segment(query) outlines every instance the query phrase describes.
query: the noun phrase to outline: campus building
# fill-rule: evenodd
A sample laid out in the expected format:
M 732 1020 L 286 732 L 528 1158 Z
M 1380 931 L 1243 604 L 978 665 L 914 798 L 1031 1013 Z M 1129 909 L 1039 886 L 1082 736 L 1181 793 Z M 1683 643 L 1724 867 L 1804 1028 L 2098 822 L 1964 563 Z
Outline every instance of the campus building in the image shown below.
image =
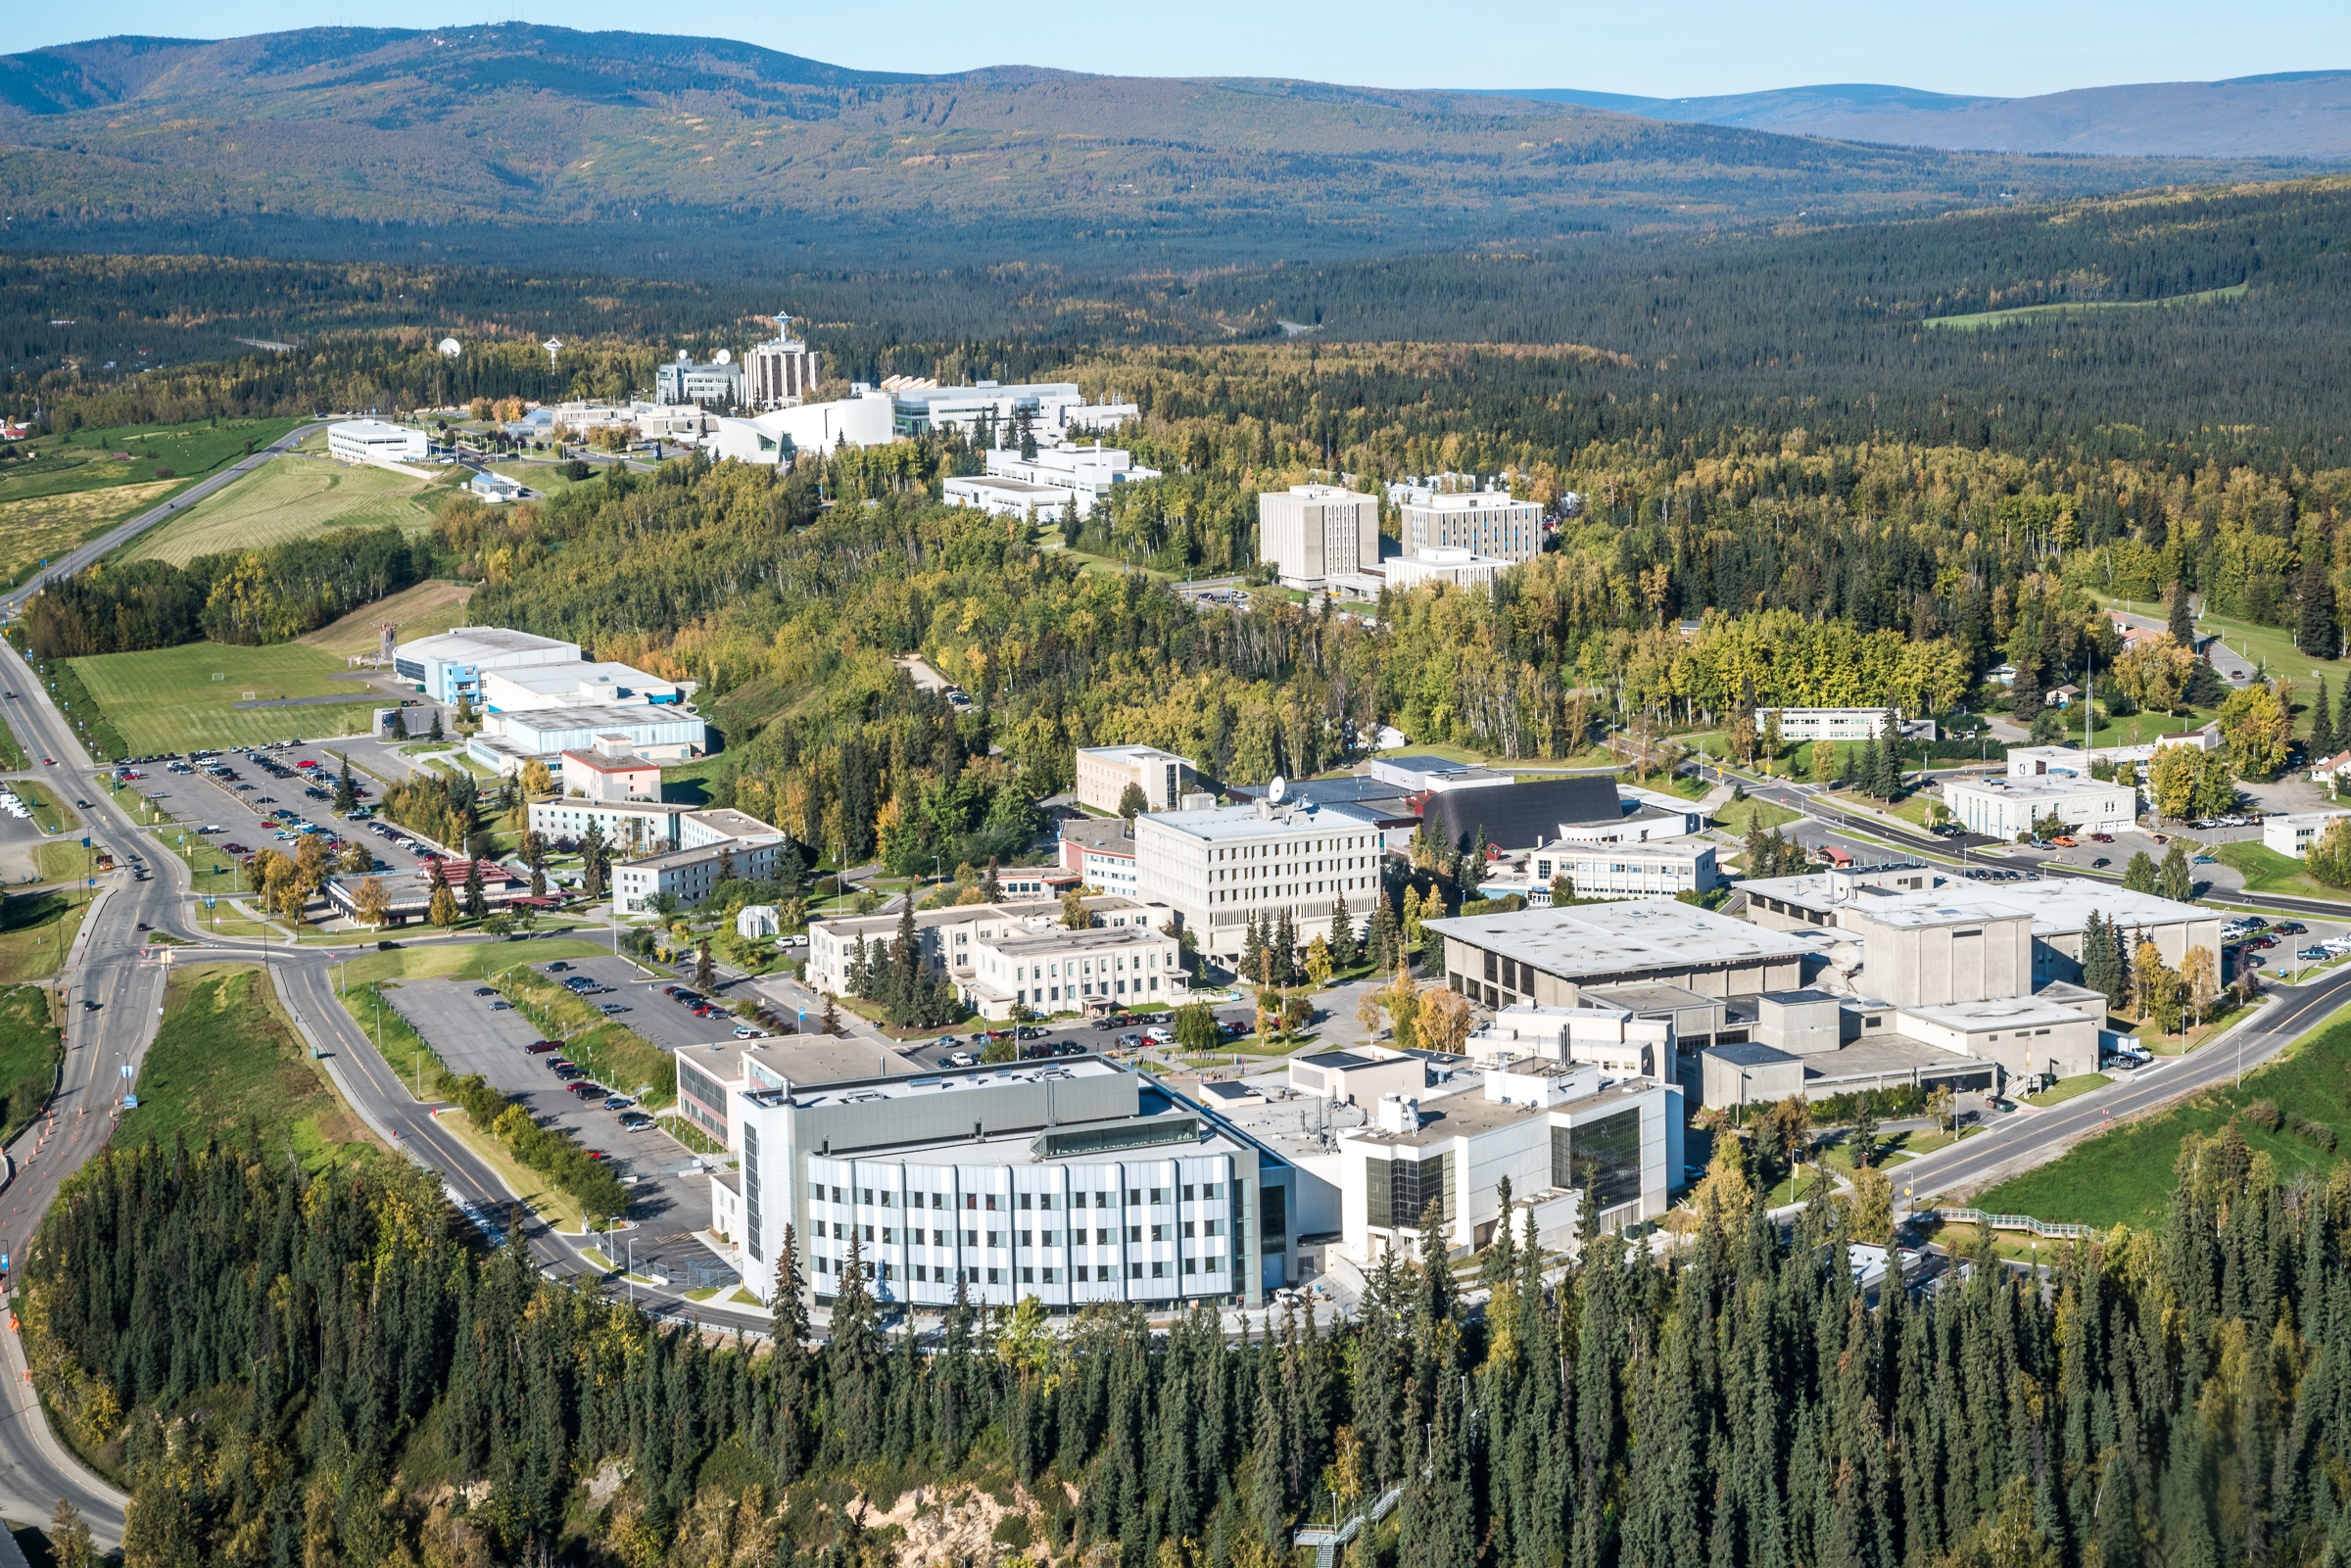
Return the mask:
M 627 736 L 600 736 L 592 749 L 562 751 L 555 783 L 562 795 L 597 801 L 657 801 L 661 792 L 659 765 L 629 750 Z
M 1893 714 L 1895 735 L 1902 734 L 1900 712 L 1884 707 L 1756 707 L 1752 716 L 1760 734 L 1775 713 L 1778 717 L 1780 740 L 1787 745 L 1806 745 L 1819 741 L 1861 741 L 1883 737 L 1889 713 Z
M 2305 858 L 2331 823 L 2351 816 L 2351 812 L 2325 811 L 2272 815 L 2264 819 L 2262 829 L 2264 846 L 2278 853 L 2300 859 Z
M 1507 492 L 1429 493 L 1421 499 L 1405 500 L 1400 509 L 1406 550 L 1416 553 L 1456 549 L 1505 563 L 1528 561 L 1543 550 L 1545 510 L 1537 502 L 1513 500 Z
M 1349 492 L 1337 486 L 1307 484 L 1279 493 L 1261 494 L 1259 500 L 1259 561 L 1272 563 L 1283 586 L 1304 590 L 1320 589 L 1329 578 L 1379 566 L 1379 503 L 1375 497 Z
M 1146 744 L 1118 746 L 1080 748 L 1075 753 L 1075 792 L 1080 803 L 1103 812 L 1118 812 L 1128 784 L 1139 786 L 1148 811 L 1164 811 L 1176 806 L 1197 777 L 1191 760 Z
M 716 404 L 730 406 L 744 403 L 744 367 L 731 361 L 731 356 L 723 350 L 710 363 L 696 363 L 688 353 L 681 350 L 675 359 L 656 367 L 654 402 L 664 404 Z
M 439 703 L 455 705 L 461 697 L 481 705 L 483 673 L 555 664 L 578 664 L 583 654 L 579 643 L 498 627 L 461 627 L 395 645 L 394 673 Z
M 723 1118 L 740 1168 L 713 1175 L 711 1231 L 752 1292 L 770 1294 L 789 1228 L 812 1301 L 830 1302 L 853 1264 L 882 1302 L 941 1308 L 959 1300 L 1003 1309 L 1032 1295 L 1056 1313 L 1106 1302 L 1174 1310 L 1198 1300 L 1253 1306 L 1297 1280 L 1297 1214 L 1328 1198 L 1301 1190 L 1318 1181 L 1204 1106 L 1176 1096 L 1148 1075 L 1093 1058 L 820 1082 L 795 1081 L 751 1053 Z
M 683 705 L 695 684 L 669 681 L 619 662 L 572 660 L 482 670 L 478 705 L 487 714 L 561 708 Z
M 2052 772 L 2041 776 L 1976 779 L 1947 778 L 1943 786 L 1943 798 L 1958 823 L 1970 832 L 2009 841 L 2034 832 L 2037 824 L 2053 818 L 2069 832 L 2122 832 L 2135 828 L 2137 809 L 2137 791 L 2132 783 L 2102 783 L 2086 777 Z
M 821 381 L 818 357 L 804 342 L 790 335 L 790 315 L 776 315 L 779 331 L 777 338 L 753 346 L 746 355 L 744 367 L 746 386 L 745 398 L 752 408 L 762 411 L 802 404 Z
M 1297 805 L 1268 799 L 1246 806 L 1203 808 L 1138 816 L 1134 823 L 1138 883 L 1143 897 L 1172 908 L 1196 934 L 1201 952 L 1224 960 L 1242 952 L 1251 921 L 1277 921 L 1285 912 L 1302 932 L 1327 928 L 1337 905 L 1360 927 L 1370 920 L 1389 837 L 1372 815 L 1351 807 Z
M 1122 818 L 1066 818 L 1060 825 L 1057 848 L 1059 869 L 1076 875 L 1082 884 L 1106 892 L 1136 896 L 1138 888 L 1134 840 L 1131 829 Z
M 429 440 L 424 430 L 405 428 L 376 418 L 335 422 L 328 427 L 327 444 L 330 456 L 349 463 L 423 462 L 429 457 Z
M 892 424 L 892 404 L 887 394 L 859 382 L 846 399 L 779 407 L 747 418 L 724 417 L 713 420 L 700 445 L 713 461 L 732 460 L 766 466 L 789 465 L 799 451 L 828 454 L 840 449 L 885 446 L 898 439 Z
M 1058 899 L 1009 900 L 1003 902 L 950 906 L 915 912 L 915 923 L 922 963 L 930 974 L 947 976 L 967 991 L 978 976 L 978 952 L 1019 938 L 1043 935 L 1064 923 L 1064 909 Z M 810 943 L 806 983 L 812 991 L 846 994 L 850 960 L 860 940 L 875 951 L 896 938 L 898 915 L 874 915 L 813 922 L 809 927 Z M 1171 911 L 1111 894 L 1081 899 L 1092 928 L 1153 930 L 1165 926 Z M 1133 1000 L 1150 992 L 1113 988 L 1083 991 L 1077 1000 L 1067 994 L 1070 976 L 1055 974 L 1046 983 L 1065 987 L 1062 1011 L 1081 1011 L 1087 998 Z M 1130 977 L 1132 972 L 1115 966 L 1108 974 L 1113 981 Z M 1094 983 L 1094 974 L 1080 974 L 1080 983 Z M 1163 966 L 1153 966 L 1142 973 L 1165 973 Z
M 986 475 L 1055 491 L 1074 516 L 1084 516 L 1117 486 L 1161 477 L 1161 471 L 1133 464 L 1127 450 L 1106 448 L 1097 441 L 1085 447 L 1067 441 L 1038 449 L 1034 457 L 1024 457 L 1018 449 L 994 449 L 985 453 Z

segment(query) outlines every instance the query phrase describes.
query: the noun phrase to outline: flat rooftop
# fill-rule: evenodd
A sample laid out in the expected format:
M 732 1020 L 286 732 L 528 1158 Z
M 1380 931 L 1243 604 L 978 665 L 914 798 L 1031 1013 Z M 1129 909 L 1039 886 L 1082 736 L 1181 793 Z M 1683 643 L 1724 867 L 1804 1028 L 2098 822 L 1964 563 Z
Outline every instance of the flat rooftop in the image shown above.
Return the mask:
M 1065 494 L 1060 488 L 999 475 L 956 476 L 955 483 L 1014 497 L 1060 500 Z
M 2084 929 L 2092 911 L 2105 920 L 2142 927 L 2220 918 L 2214 911 L 2134 891 L 2117 883 L 2075 879 L 2049 879 L 2028 883 L 1981 882 L 1938 873 L 1938 885 L 1915 889 L 1880 886 L 1820 874 L 1753 880 L 1742 884 L 1751 898 L 1769 898 L 1806 911 L 1833 914 L 1849 911 L 1892 926 L 1928 927 L 2029 916 L 2037 936 L 2075 934 Z
M 490 672 L 500 680 L 535 692 L 553 693 L 573 691 L 589 686 L 604 686 L 668 692 L 676 690 L 678 685 L 622 663 L 566 660 L 555 663 L 525 666 Z
M 1080 817 L 1064 819 L 1059 825 L 1059 838 L 1097 852 L 1132 857 L 1135 853 L 1133 837 L 1125 819 Z
M 701 729 L 704 721 L 676 704 L 645 704 L 623 705 L 587 704 L 544 709 L 504 710 L 498 715 L 504 724 L 541 731 L 612 730 L 625 734 L 654 726 L 689 725 Z
M 1672 899 L 1650 899 L 1428 921 L 1424 928 L 1569 979 L 1590 975 L 1636 975 L 1644 972 L 1776 960 L 1797 960 L 1820 950 L 1817 944 Z
M 1128 744 L 1124 745 L 1079 748 L 1076 754 L 1122 761 L 1146 760 L 1189 762 L 1176 754 L 1148 744 Z
M 1000 951 L 1010 956 L 1065 950 L 1074 947 L 1086 950 L 1107 949 L 1153 943 L 1162 944 L 1173 939 L 1145 925 L 1076 929 L 1049 927 L 1032 934 L 1002 939 L 994 944 Z
M 969 1090 L 1123 1075 L 1130 1070 L 1091 1056 L 1033 1063 L 1008 1064 L 810 1082 L 794 1078 L 789 1101 L 797 1109 L 853 1104 L 870 1104 L 896 1099 L 929 1098 Z
M 459 661 L 475 656 L 539 651 L 560 656 L 550 663 L 579 664 L 573 643 L 511 629 L 493 627 L 460 627 L 396 646 L 396 656 Z
M 1378 825 L 1375 816 L 1357 807 L 1343 805 L 1318 806 L 1308 803 L 1285 815 L 1283 808 L 1277 808 L 1272 816 L 1261 818 L 1255 806 L 1237 806 L 1159 813 L 1137 818 L 1138 828 L 1145 822 L 1206 842 L 1226 843 L 1281 838 L 1302 831 L 1343 831 L 1358 827 L 1368 830 Z
M 2087 778 L 2046 775 L 2021 778 L 1995 777 L 1973 779 L 1953 779 L 1946 781 L 1945 788 L 1993 793 L 2016 798 L 2052 798 L 2078 795 L 2090 789 L 2128 791 L 2134 787 L 2129 784 L 2097 781 Z
M 735 808 L 720 807 L 690 810 L 686 813 L 687 819 L 713 832 L 735 838 L 782 837 L 781 830 Z
M 2037 995 L 2033 996 L 1902 1008 L 1902 1015 L 1967 1033 L 2079 1022 L 2086 1015 L 2080 1007 Z
M 984 921 L 1041 922 L 1058 926 L 1063 914 L 1058 898 L 1030 898 L 986 904 L 951 905 L 933 910 L 916 910 L 918 930 Z M 880 915 L 838 918 L 811 923 L 811 932 L 820 929 L 851 942 L 861 935 L 895 934 L 897 916 Z M 1082 898 L 1082 906 L 1093 914 L 1140 912 L 1148 906 L 1123 895 L 1107 894 Z
M 1996 1063 L 1924 1043 L 1899 1034 L 1876 1033 L 1833 1051 L 1804 1056 L 1806 1084 L 1909 1073 L 1940 1078 L 1965 1072 L 1995 1070 Z
M 1584 989 L 1580 995 L 1586 1000 L 1597 1000 L 1637 1013 L 1675 1010 L 1703 1007 L 1713 1009 L 1722 1006 L 1722 999 L 1707 996 L 1687 988 L 1660 982 L 1639 982 Z

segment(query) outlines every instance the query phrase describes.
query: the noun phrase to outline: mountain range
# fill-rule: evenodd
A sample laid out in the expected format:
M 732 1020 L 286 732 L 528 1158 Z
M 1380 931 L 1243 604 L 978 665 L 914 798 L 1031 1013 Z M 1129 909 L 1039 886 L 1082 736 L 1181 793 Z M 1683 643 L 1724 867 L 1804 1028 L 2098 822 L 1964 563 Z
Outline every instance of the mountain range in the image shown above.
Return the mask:
M 1573 89 L 1494 89 L 1495 94 L 1602 109 L 1658 120 L 1701 123 L 1898 146 L 2017 153 L 2175 158 L 2290 157 L 2333 160 L 2351 156 L 2351 71 L 2306 71 L 2203 82 L 2180 81 L 2084 88 L 2024 98 L 1952 95 L 1879 84 L 1825 84 L 1713 97 L 1650 98 Z
M 1275 78 L 1141 78 L 1005 67 L 941 75 L 854 71 L 732 40 L 505 24 L 438 29 L 326 27 L 220 41 L 119 37 L 0 57 L 0 231 L 11 248 L 216 250 L 479 261 L 556 255 L 603 269 L 902 264 L 1070 259 L 1180 268 L 1275 258 L 1559 241 L 1575 235 L 1895 216 L 2171 184 L 2274 177 L 2289 166 L 2262 157 L 2067 160 L 1875 145 L 1537 94 L 1388 90 Z

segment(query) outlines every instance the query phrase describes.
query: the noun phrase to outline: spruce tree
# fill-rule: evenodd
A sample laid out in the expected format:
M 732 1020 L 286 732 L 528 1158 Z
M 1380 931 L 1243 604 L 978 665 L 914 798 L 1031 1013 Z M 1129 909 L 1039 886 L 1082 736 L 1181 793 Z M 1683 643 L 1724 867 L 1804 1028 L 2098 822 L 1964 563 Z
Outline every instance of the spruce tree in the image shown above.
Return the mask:
M 1342 970 L 1353 967 L 1358 961 L 1354 919 L 1347 910 L 1344 896 L 1334 900 L 1327 943 L 1334 966 Z
M 2306 550 L 2296 592 L 2299 600 L 2295 641 L 2298 649 L 2312 658 L 2333 659 L 2339 651 L 2339 640 L 2335 620 L 2335 608 L 2327 556 L 2318 549 Z
M 2045 703 L 2038 670 L 2030 656 L 2015 661 L 2016 672 L 2010 690 L 2010 708 L 2012 716 L 2018 724 L 2030 727 L 2044 709 Z
M 468 918 L 479 920 L 487 914 L 486 888 L 480 861 L 469 857 L 466 863 L 463 908 Z
M 1279 913 L 1272 941 L 1272 973 L 1275 984 L 1286 987 L 1297 981 L 1297 933 L 1290 910 L 1286 905 Z
M 2176 583 L 2167 591 L 2168 612 L 2168 632 L 2181 647 L 2192 653 L 2195 648 L 2192 595 L 2184 583 Z
M 2311 727 L 2308 744 L 2310 762 L 2315 765 L 2333 756 L 2339 748 L 2330 699 L 2326 679 L 2322 674 L 2311 706 Z

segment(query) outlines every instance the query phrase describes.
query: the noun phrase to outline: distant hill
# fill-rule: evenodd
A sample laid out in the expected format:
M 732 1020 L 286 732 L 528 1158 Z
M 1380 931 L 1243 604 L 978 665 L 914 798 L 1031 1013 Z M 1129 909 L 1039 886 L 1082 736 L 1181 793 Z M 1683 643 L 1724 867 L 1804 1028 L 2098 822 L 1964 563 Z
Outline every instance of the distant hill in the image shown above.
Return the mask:
M 215 42 L 125 36 L 0 58 L 0 211 L 9 244 L 520 260 L 554 246 L 568 262 L 654 269 L 722 264 L 714 245 L 800 264 L 826 258 L 882 265 L 1093 255 L 1143 267 L 1531 239 L 1598 231 L 1933 214 L 2011 195 L 2031 199 L 2276 174 L 2272 163 L 2078 162 L 1846 145 L 1748 125 L 1682 122 L 1553 98 L 1371 89 L 1281 79 L 1128 79 L 1007 66 L 941 76 L 856 71 L 727 40 L 509 24 L 440 29 L 320 28 Z
M 1497 95 L 1599 108 L 1666 121 L 1702 123 L 1898 146 L 2017 153 L 2180 158 L 2303 158 L 2334 160 L 2351 156 L 2351 71 L 2310 71 L 2203 82 L 2171 82 L 2086 88 L 2027 98 L 1966 97 L 1876 84 L 1828 84 L 1715 97 L 1661 99 L 1565 89 L 1496 90 Z

